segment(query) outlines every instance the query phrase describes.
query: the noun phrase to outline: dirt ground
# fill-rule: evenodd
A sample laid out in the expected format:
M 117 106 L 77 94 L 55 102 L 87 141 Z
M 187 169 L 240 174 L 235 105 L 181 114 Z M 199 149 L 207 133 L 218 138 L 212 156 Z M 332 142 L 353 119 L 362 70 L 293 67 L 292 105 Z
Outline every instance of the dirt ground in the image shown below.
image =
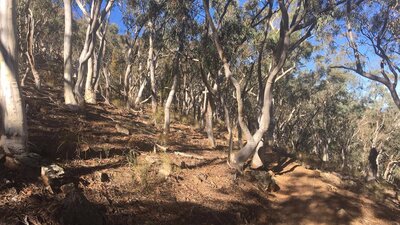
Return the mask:
M 226 161 L 227 151 L 226 140 L 222 132 L 217 135 L 217 149 L 208 148 L 206 135 L 193 127 L 173 122 L 170 137 L 161 136 L 161 130 L 154 126 L 148 113 L 128 111 L 105 105 L 87 106 L 84 110 L 77 112 L 70 111 L 60 103 L 61 92 L 46 89 L 40 93 L 32 90 L 25 90 L 28 107 L 29 141 L 30 149 L 41 154 L 51 162 L 55 162 L 65 170 L 65 176 L 50 180 L 51 192 L 35 170 L 23 172 L 0 170 L 0 224 L 400 224 L 399 198 L 394 191 L 389 190 L 378 197 L 360 185 L 357 181 L 345 179 L 338 174 L 307 169 L 298 162 L 288 159 L 273 169 L 276 172 L 256 171 L 245 171 L 244 175 L 237 174 L 228 167 Z M 130 134 L 124 134 L 117 131 L 116 124 L 128 129 Z M 167 146 L 167 149 L 154 146 Z

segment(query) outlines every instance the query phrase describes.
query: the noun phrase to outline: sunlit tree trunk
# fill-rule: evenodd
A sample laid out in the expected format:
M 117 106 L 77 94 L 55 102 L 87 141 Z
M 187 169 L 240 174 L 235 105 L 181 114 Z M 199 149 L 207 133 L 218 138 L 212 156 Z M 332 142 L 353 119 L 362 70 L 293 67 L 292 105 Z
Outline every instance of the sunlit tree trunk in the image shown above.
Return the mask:
M 146 86 L 148 82 L 148 79 L 146 78 L 144 78 L 139 88 L 138 93 L 135 99 L 134 105 L 137 106 L 140 104 L 141 104 L 141 100 Z
M 26 152 L 27 136 L 27 127 L 25 110 L 18 81 L 17 37 L 16 24 L 16 0 L 3 0 L 0 9 L 0 90 L 0 97 L 1 139 L 0 143 L 7 154 L 16 155 Z
M 94 58 L 94 54 L 92 54 L 92 56 L 88 59 L 87 64 L 87 72 L 85 86 L 85 102 L 89 103 L 94 104 L 96 103 L 96 99 L 94 91 L 94 89 L 92 86 L 93 80 Z
M 304 32 L 301 37 L 291 44 L 291 34 L 299 29 L 300 26 L 295 25 L 305 21 L 305 17 L 299 15 L 301 9 L 306 10 L 307 4 L 303 3 L 299 0 L 297 9 L 292 16 L 289 16 L 288 7 L 284 1 L 278 1 L 281 19 L 279 27 L 279 38 L 276 46 L 273 51 L 272 66 L 269 72 L 264 86 L 262 102 L 261 115 L 259 121 L 259 128 L 252 134 L 244 120 L 244 106 L 241 92 L 242 92 L 240 84 L 233 75 L 231 70 L 229 61 L 220 42 L 217 28 L 215 25 L 209 9 L 209 0 L 203 0 L 204 11 L 205 11 L 207 21 L 212 31 L 211 36 L 224 69 L 225 77 L 230 80 L 235 89 L 236 99 L 237 103 L 238 121 L 242 132 L 247 142 L 245 146 L 238 152 L 231 155 L 229 160 L 231 166 L 239 170 L 242 170 L 244 164 L 254 153 L 257 146 L 270 126 L 271 120 L 273 90 L 273 86 L 278 73 L 280 73 L 291 51 L 296 48 L 305 40 L 311 36 L 311 32 L 316 25 L 316 21 L 311 21 L 307 26 L 307 32 Z M 273 7 L 271 1 L 269 3 L 269 8 Z
M 154 29 L 153 24 L 151 21 L 148 23 L 149 31 L 149 44 L 148 61 L 148 65 L 147 65 L 150 77 L 151 88 L 151 92 L 152 110 L 153 114 L 156 113 L 157 109 L 157 90 L 155 76 L 155 71 L 154 52 L 153 40 L 154 36 Z
M 215 139 L 213 133 L 213 111 L 211 101 L 211 97 L 210 96 L 206 99 L 206 103 L 205 122 L 205 128 L 209 142 L 211 147 L 215 149 L 216 145 Z
M 64 0 L 65 20 L 64 43 L 64 81 L 63 79 L 64 87 L 64 101 L 66 105 L 77 105 L 73 91 L 72 70 L 72 47 L 71 43 L 72 31 L 72 17 L 71 0 Z
M 164 134 L 169 134 L 170 130 L 170 108 L 178 85 L 179 73 L 178 67 L 179 63 L 179 62 L 178 58 L 177 60 L 174 60 L 174 65 L 171 65 L 174 67 L 173 72 L 174 74 L 173 79 L 173 83 L 167 99 L 165 104 L 164 115 Z M 175 56 L 178 57 L 180 56 Z
M 39 73 L 36 68 L 36 65 L 34 55 L 34 42 L 35 22 L 34 17 L 32 12 L 30 8 L 29 7 L 30 1 L 28 1 L 27 15 L 28 19 L 27 24 L 27 34 L 26 38 L 27 48 L 26 54 L 31 71 L 32 72 L 36 88 L 39 90 L 41 89 L 41 79 Z
M 103 68 L 103 73 L 105 80 L 105 88 L 104 93 L 105 91 L 104 96 L 105 102 L 106 104 L 110 104 L 110 97 L 109 93 L 110 85 L 109 78 L 110 80 L 110 74 L 108 70 L 104 67 Z
M 132 65 L 131 60 L 132 50 L 131 46 L 128 46 L 129 48 L 126 59 L 127 65 L 125 70 L 124 79 L 124 87 L 123 94 L 124 92 L 125 101 L 129 100 L 128 99 L 129 85 L 129 78 L 131 74 L 132 69 Z M 127 105 L 129 105 L 128 103 Z
M 92 77 L 87 79 L 92 83 L 93 73 L 94 72 L 90 72 L 90 67 L 93 71 L 93 64 L 90 65 L 89 59 L 92 57 L 96 43 L 97 32 L 103 23 L 107 15 L 110 11 L 113 4 L 115 0 L 109 0 L 103 10 L 100 10 L 102 1 L 92 0 L 89 14 L 86 10 L 85 3 L 80 0 L 76 1 L 84 16 L 84 17 L 88 23 L 88 26 L 86 32 L 84 44 L 83 48 L 80 54 L 79 61 L 77 77 L 77 81 L 74 88 L 75 95 L 77 100 L 80 105 L 84 103 L 85 99 L 83 96 L 83 87 L 92 87 L 89 91 L 89 95 L 93 95 L 93 85 L 84 85 L 85 77 L 85 70 L 87 70 L 89 75 L 91 74 Z M 93 101 L 94 97 L 92 96 L 88 96 L 89 101 Z

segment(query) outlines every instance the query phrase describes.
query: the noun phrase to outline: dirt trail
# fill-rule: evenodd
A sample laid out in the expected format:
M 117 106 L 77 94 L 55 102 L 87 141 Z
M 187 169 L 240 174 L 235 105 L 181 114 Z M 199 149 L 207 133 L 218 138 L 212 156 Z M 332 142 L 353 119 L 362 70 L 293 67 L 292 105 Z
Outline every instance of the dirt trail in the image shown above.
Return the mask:
M 270 181 L 265 172 L 247 172 L 245 176 L 237 176 L 226 164 L 225 140 L 219 137 L 217 150 L 208 148 L 206 135 L 187 125 L 172 123 L 171 136 L 167 139 L 161 135 L 161 131 L 153 126 L 147 113 L 136 113 L 128 112 L 104 105 L 88 106 L 84 112 L 70 112 L 53 99 L 60 99 L 60 92 L 48 91 L 39 97 L 28 97 L 27 102 L 31 106 L 28 113 L 31 148 L 58 163 L 65 169 L 65 177 L 51 183 L 55 193 L 50 195 L 37 175 L 29 178 L 20 173 L 0 170 L 0 224 L 60 224 L 68 196 L 65 190 L 69 183 L 75 184 L 88 200 L 88 208 L 99 209 L 101 220 L 85 222 L 88 224 L 400 224 L 400 207 L 391 201 L 379 203 L 353 181 L 341 179 L 339 175 L 307 169 L 296 162 L 289 163 L 272 177 L 281 190 L 274 192 L 265 191 Z M 130 135 L 119 133 L 116 129 L 116 124 L 120 124 L 129 130 Z M 159 149 L 154 153 L 154 144 L 169 146 L 166 151 Z M 33 94 L 28 89 L 27 96 L 38 96 Z

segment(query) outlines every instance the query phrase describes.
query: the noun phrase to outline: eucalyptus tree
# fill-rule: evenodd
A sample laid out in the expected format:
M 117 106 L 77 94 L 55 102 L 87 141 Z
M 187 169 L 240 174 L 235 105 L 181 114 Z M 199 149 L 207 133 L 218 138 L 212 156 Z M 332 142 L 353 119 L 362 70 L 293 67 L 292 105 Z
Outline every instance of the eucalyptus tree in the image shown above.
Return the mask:
M 36 87 L 39 91 L 41 88 L 41 78 L 37 69 L 37 66 L 35 60 L 34 52 L 35 32 L 35 28 L 37 24 L 35 21 L 35 17 L 32 11 L 31 6 L 31 2 L 32 1 L 28 0 L 25 3 L 25 13 L 24 13 L 26 17 L 26 32 L 27 30 L 26 39 L 26 45 L 27 45 L 25 54 L 28 60 L 29 65 L 33 76 Z M 20 84 L 24 85 L 24 81 L 25 79 L 24 78 Z
M 17 38 L 16 15 L 16 9 L 17 5 L 15 0 L 7 0 L 2 2 L 2 7 L 0 7 L 0 79 L 0 99 L 1 125 L 0 129 L 1 135 L 1 139 L 0 143 L 6 154 L 13 155 L 18 155 L 26 152 L 27 136 L 27 127 L 25 109 L 21 95 L 20 85 L 18 79 L 18 61 Z
M 178 88 L 180 78 L 182 73 L 182 59 L 184 55 L 185 47 L 189 44 L 188 40 L 190 35 L 194 33 L 190 31 L 196 26 L 193 10 L 195 1 L 185 1 L 181 0 L 179 1 L 174 1 L 166 3 L 166 9 L 167 13 L 171 19 L 170 20 L 168 26 L 170 29 L 167 35 L 168 36 L 167 43 L 171 43 L 168 48 L 172 49 L 174 55 L 171 66 L 171 73 L 173 76 L 173 80 L 171 88 L 165 103 L 164 112 L 164 134 L 168 134 L 170 130 L 170 109 Z
M 64 0 L 64 9 L 65 13 L 64 18 L 65 18 L 64 37 L 64 74 L 63 78 L 64 92 L 64 101 L 66 105 L 78 105 L 73 92 L 72 67 L 72 45 L 71 41 L 72 37 L 72 7 L 71 0 Z
M 203 0 L 203 4 L 208 23 L 212 31 L 212 38 L 223 66 L 225 76 L 233 85 L 235 89 L 237 103 L 238 121 L 247 143 L 241 150 L 230 157 L 230 165 L 240 170 L 247 159 L 254 154 L 254 151 L 269 127 L 271 120 L 273 85 L 276 79 L 281 73 L 290 54 L 298 48 L 305 40 L 311 36 L 311 32 L 317 25 L 318 19 L 334 9 L 336 5 L 344 1 L 339 1 L 335 2 L 331 1 L 322 2 L 296 1 L 286 1 L 282 0 L 276 1 L 271 0 L 260 4 L 255 4 L 255 6 L 261 8 L 254 18 L 255 24 L 259 24 L 263 23 L 270 25 L 271 19 L 274 15 L 279 22 L 279 26 L 275 28 L 275 24 L 272 24 L 279 34 L 275 40 L 271 40 L 274 46 L 271 50 L 271 69 L 267 72 L 263 87 L 262 106 L 259 118 L 258 128 L 253 134 L 244 120 L 244 106 L 241 92 L 242 92 L 240 84 L 233 74 L 230 62 L 224 50 L 224 47 L 220 41 L 218 25 L 216 26 L 210 10 L 209 1 Z M 228 8 L 231 1 L 227 1 L 226 8 Z M 270 35 L 269 29 L 265 35 Z M 259 162 L 254 166 L 261 166 Z
M 82 94 L 84 85 L 85 76 L 88 82 L 92 83 L 93 79 L 93 54 L 95 46 L 97 42 L 97 33 L 103 23 L 106 19 L 107 15 L 110 11 L 112 7 L 115 0 L 110 0 L 106 1 L 104 8 L 102 5 L 103 1 L 99 1 L 93 0 L 89 6 L 81 0 L 76 0 L 77 3 L 81 11 L 82 11 L 83 17 L 87 22 L 87 26 L 84 44 L 81 52 L 79 58 L 79 62 L 77 74 L 77 80 L 74 89 L 75 96 L 78 104 L 82 104 L 86 101 L 92 103 L 96 103 L 95 95 L 94 91 L 91 89 L 91 85 L 86 85 L 85 92 L 86 98 L 85 100 Z M 87 70 L 87 74 L 83 73 Z M 89 10 L 86 8 L 89 7 Z
M 37 89 L 40 89 L 43 82 L 49 82 L 45 79 L 51 78 L 50 73 L 43 73 L 46 71 L 53 73 L 57 73 L 58 67 L 53 65 L 58 65 L 58 60 L 62 58 L 62 45 L 60 45 L 63 36 L 61 31 L 63 26 L 63 23 L 61 19 L 62 6 L 61 1 L 41 0 L 34 1 L 30 0 L 25 0 L 23 1 L 19 1 L 17 15 L 17 21 L 19 33 L 18 40 L 22 68 L 26 68 L 25 73 L 21 81 L 21 85 L 24 86 L 29 75 L 32 74 L 34 83 Z
M 384 85 L 390 93 L 395 104 L 400 110 L 400 100 L 397 86 L 400 70 L 398 58 L 400 54 L 399 50 L 399 33 L 400 7 L 398 1 L 394 0 L 383 1 L 379 0 L 375 0 L 365 1 L 369 4 L 358 4 L 362 1 L 347 0 L 346 5 L 345 17 L 346 27 L 346 35 L 348 42 L 348 46 L 351 50 L 351 63 L 347 63 L 340 65 L 332 66 L 335 68 L 345 69 L 371 80 L 378 82 Z M 360 48 L 367 49 L 364 53 Z

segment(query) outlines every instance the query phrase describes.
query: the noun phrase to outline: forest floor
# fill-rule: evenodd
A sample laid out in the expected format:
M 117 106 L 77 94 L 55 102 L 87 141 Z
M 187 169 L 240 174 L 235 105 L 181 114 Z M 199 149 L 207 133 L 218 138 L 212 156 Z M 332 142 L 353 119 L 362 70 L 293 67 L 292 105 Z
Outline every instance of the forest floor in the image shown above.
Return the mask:
M 32 150 L 64 168 L 66 174 L 61 178 L 49 181 L 53 194 L 42 180 L 39 174 L 13 171 L 0 170 L 0 224 L 265 224 L 400 224 L 400 210 L 398 197 L 393 189 L 381 190 L 379 194 L 362 187 L 358 181 L 344 178 L 338 174 L 308 169 L 299 162 L 292 159 L 283 160 L 280 165 L 275 164 L 274 173 L 263 171 L 246 171 L 244 175 L 238 175 L 227 166 L 226 139 L 223 132 L 216 135 L 218 147 L 214 149 L 209 148 L 206 135 L 191 126 L 172 122 L 171 134 L 168 139 L 161 135 L 162 131 L 153 125 L 148 113 L 122 110 L 102 104 L 86 106 L 85 110 L 73 113 L 61 104 L 61 91 L 51 91 L 46 87 L 42 92 L 26 89 L 25 93 L 28 106 L 29 145 Z M 129 135 L 117 131 L 116 124 L 129 129 Z M 166 149 L 154 147 L 156 144 L 169 147 Z

